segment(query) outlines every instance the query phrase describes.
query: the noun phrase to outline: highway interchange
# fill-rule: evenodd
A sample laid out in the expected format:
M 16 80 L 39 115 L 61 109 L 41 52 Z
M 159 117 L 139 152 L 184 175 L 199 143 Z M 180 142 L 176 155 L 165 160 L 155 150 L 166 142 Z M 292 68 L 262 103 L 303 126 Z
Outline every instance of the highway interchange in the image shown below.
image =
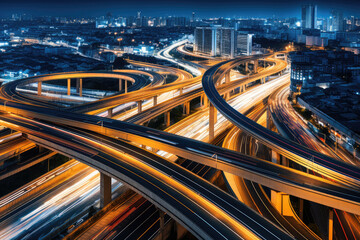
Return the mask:
M 88 73 L 65 73 L 13 81 L 6 84 L 1 88 L 0 108 L 3 112 L 0 116 L 1 124 L 15 130 L 21 131 L 28 139 L 47 148 L 80 161 L 119 181 L 142 195 L 184 226 L 196 237 L 206 239 L 293 239 L 295 234 L 283 227 L 276 225 L 233 197 L 174 163 L 165 159 L 171 156 L 167 153 L 207 165 L 285 193 L 355 214 L 360 214 L 359 173 L 358 168 L 285 139 L 261 126 L 243 115 L 254 106 L 268 98 L 275 90 L 283 86 L 289 79 L 288 74 L 281 75 L 286 69 L 286 62 L 261 55 L 241 58 L 222 62 L 210 68 L 205 67 L 194 70 L 195 65 L 191 64 L 190 70 L 195 77 L 180 71 L 172 71 L 179 79 L 166 85 L 161 74 L 152 74 L 148 72 L 125 71 Z M 52 80 L 87 77 L 124 79 L 134 83 L 129 87 L 112 96 L 73 107 L 65 111 L 41 98 L 36 98 L 17 90 L 25 85 Z M 231 123 L 252 136 L 268 147 L 305 167 L 324 175 L 326 179 L 240 153 L 236 148 L 229 150 L 209 144 L 209 109 L 213 105 L 218 111 L 214 131 L 216 135 L 231 127 Z M 202 109 L 164 131 L 149 128 L 139 125 L 169 111 L 173 108 L 199 97 L 210 100 L 210 104 L 205 103 Z M 251 75 L 220 84 L 228 71 L 237 65 L 260 59 L 269 62 L 271 66 Z M 227 101 L 220 95 L 225 95 L 238 87 L 247 85 L 249 89 L 244 93 L 234 96 Z M 144 105 L 126 112 L 116 113 L 121 104 Z M 250 87 L 252 82 L 272 76 L 268 82 Z M 169 58 L 170 48 L 161 53 L 163 58 Z M 172 47 L 176 48 L 183 44 L 181 41 Z M 142 66 L 153 68 L 159 67 L 145 64 Z M 106 116 L 123 120 L 104 118 Z M 177 61 L 181 66 L 187 64 Z M 145 145 L 148 150 L 140 147 Z

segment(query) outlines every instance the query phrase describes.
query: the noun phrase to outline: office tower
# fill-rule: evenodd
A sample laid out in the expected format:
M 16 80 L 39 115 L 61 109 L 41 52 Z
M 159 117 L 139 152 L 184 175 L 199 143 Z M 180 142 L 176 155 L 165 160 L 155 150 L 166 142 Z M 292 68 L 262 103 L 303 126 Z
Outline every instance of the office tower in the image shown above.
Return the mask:
M 195 29 L 194 34 L 194 52 L 201 53 L 211 56 L 218 56 L 223 57 L 232 58 L 239 54 L 251 55 L 252 49 L 252 35 L 248 34 L 243 34 L 236 31 L 232 28 L 228 28 L 215 26 L 216 27 L 199 27 Z
M 328 31 L 332 31 L 336 32 L 340 31 L 344 31 L 344 22 L 343 13 L 340 11 L 336 10 L 332 10 L 330 18 L 329 17 Z
M 237 33 L 237 41 L 236 45 L 237 49 L 236 48 L 237 55 L 243 54 L 246 55 L 251 55 L 252 53 L 252 34 L 249 34 Z
M 301 26 L 304 28 L 308 28 L 313 29 L 317 27 L 317 5 L 309 4 L 307 5 L 303 5 L 302 7 L 301 22 Z

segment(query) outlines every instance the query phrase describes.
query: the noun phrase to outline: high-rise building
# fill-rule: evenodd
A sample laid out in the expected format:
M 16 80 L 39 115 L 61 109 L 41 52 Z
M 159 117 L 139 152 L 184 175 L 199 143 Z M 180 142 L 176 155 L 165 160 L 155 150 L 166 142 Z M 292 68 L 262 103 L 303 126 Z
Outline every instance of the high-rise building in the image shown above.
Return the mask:
M 301 26 L 304 28 L 308 28 L 312 29 L 317 28 L 317 5 L 309 4 L 302 6 L 301 21 Z
M 236 45 L 237 47 L 236 51 L 238 55 L 241 54 L 247 55 L 251 55 L 252 53 L 252 37 L 253 35 L 251 34 L 237 33 L 237 41 Z
M 238 32 L 233 28 L 229 28 L 214 26 L 216 27 L 199 27 L 195 29 L 194 34 L 194 52 L 203 53 L 212 56 L 218 56 L 232 58 L 236 56 L 241 54 L 250 55 L 252 51 L 252 35 L 248 34 L 242 34 Z
M 225 57 L 229 57 L 233 58 L 235 55 L 235 30 L 231 28 L 217 28 L 216 31 L 216 55 Z
M 344 19 L 343 14 L 341 11 L 333 10 L 329 19 L 328 26 L 328 31 L 333 31 L 335 32 L 344 31 Z

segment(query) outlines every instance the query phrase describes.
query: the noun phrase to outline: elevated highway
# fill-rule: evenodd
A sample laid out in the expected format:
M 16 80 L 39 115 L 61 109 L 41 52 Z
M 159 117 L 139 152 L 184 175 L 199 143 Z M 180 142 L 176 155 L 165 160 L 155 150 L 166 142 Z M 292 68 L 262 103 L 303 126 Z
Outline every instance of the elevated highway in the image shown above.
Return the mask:
M 29 139 L 40 145 L 68 156 L 77 159 L 126 184 L 168 213 L 175 219 L 181 223 L 198 238 L 207 239 L 292 239 L 288 235 L 232 197 L 211 184 L 179 166 L 147 151 L 124 142 L 97 134 L 83 131 L 65 129 L 58 126 L 7 114 L 0 114 L 1 124 L 14 128 L 28 135 Z
M 360 199 L 359 192 L 354 189 L 345 187 L 340 184 L 331 182 L 274 164 L 207 144 L 148 128 L 118 121 L 95 116 L 72 113 L 64 111 L 51 109 L 14 102 L 9 97 L 11 92 L 15 91 L 17 83 L 8 84 L 1 88 L 2 99 L 0 102 L 0 109 L 14 114 L 7 115 L 3 118 L 4 124 L 10 123 L 9 127 L 15 128 L 21 126 L 24 118 L 19 119 L 15 122 L 11 122 L 12 119 L 16 118 L 15 114 L 65 125 L 101 133 L 107 136 L 114 136 L 128 141 L 135 142 L 157 149 L 160 149 L 199 162 L 239 175 L 274 189 L 285 192 L 291 192 L 292 195 L 299 196 L 309 200 L 327 202 L 328 205 L 336 208 L 349 210 L 349 212 L 359 212 L 359 207 Z M 274 72 L 270 71 L 266 73 L 270 75 Z M 139 151 L 142 149 L 136 149 L 134 153 Z M 106 173 L 114 170 L 108 169 Z M 247 79 L 251 82 L 255 79 Z M 264 72 L 262 76 L 267 76 Z M 35 123 L 31 122 L 28 126 Z M 64 152 L 68 151 L 63 149 Z
M 244 59 L 237 59 L 233 60 L 229 60 L 214 66 L 205 73 L 202 80 L 204 90 L 211 103 L 219 111 L 229 120 L 234 124 L 257 139 L 258 139 L 264 144 L 285 157 L 298 163 L 303 166 L 337 181 L 338 183 L 357 188 L 360 186 L 360 169 L 317 152 L 285 138 L 261 126 L 248 118 L 231 107 L 216 89 L 216 86 L 221 80 L 227 71 L 241 62 Z M 280 73 L 284 70 L 284 66 L 279 65 L 279 66 L 268 72 L 263 72 L 264 76 Z

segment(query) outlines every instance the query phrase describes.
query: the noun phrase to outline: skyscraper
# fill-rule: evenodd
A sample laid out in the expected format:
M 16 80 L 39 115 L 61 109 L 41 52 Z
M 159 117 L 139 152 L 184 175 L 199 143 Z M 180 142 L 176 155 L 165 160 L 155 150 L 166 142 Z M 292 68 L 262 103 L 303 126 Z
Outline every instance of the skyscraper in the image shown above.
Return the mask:
M 250 34 L 238 33 L 237 36 L 237 41 L 236 45 L 237 47 L 236 51 L 238 55 L 241 54 L 247 55 L 251 55 L 252 53 L 252 36 L 254 35 Z
M 329 31 L 333 31 L 335 32 L 340 31 L 344 31 L 344 20 L 343 13 L 341 11 L 333 10 L 329 19 L 328 30 Z
M 302 8 L 301 21 L 301 25 L 304 29 L 305 28 L 313 29 L 317 27 L 317 5 L 309 4 L 307 5 L 303 5 Z
M 232 58 L 239 54 L 251 55 L 252 49 L 252 35 L 248 34 L 242 34 L 236 31 L 232 28 L 228 28 L 216 26 L 214 27 L 199 27 L 195 29 L 194 34 L 194 52 L 203 53 L 212 56 L 218 56 Z

